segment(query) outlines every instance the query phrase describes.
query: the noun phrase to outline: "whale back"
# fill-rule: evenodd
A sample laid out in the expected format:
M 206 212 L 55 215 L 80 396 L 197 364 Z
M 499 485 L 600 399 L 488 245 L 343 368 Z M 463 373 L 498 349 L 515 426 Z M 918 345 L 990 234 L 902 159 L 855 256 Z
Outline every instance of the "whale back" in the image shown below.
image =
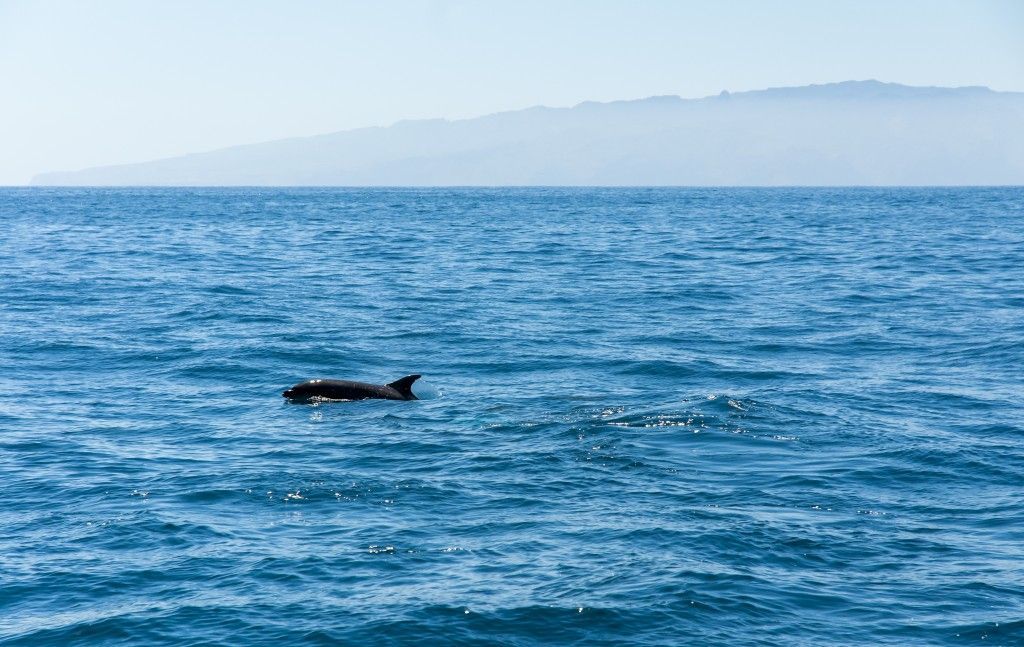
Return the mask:
M 414 382 L 418 380 L 421 376 L 420 374 L 413 374 L 401 378 L 386 385 L 399 392 L 405 399 L 414 400 L 418 398 L 412 393 L 411 388 Z
M 414 374 L 402 378 L 386 385 L 375 384 L 345 380 L 315 379 L 297 384 L 283 392 L 283 396 L 295 402 L 323 401 L 345 401 L 369 399 L 410 400 L 419 399 L 412 393 L 411 385 L 422 376 Z

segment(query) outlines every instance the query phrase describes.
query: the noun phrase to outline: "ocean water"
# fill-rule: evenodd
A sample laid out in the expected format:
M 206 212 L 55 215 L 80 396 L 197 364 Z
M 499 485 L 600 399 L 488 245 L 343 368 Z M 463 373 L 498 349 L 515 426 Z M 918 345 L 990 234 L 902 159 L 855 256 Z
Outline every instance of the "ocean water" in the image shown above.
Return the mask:
M 1024 189 L 5 189 L 0 191 L 0 638 L 3 645 L 552 644 L 907 645 L 1024 644 Z M 385 382 L 422 372 L 421 400 L 292 405 L 279 395 L 290 384 L 317 376 Z

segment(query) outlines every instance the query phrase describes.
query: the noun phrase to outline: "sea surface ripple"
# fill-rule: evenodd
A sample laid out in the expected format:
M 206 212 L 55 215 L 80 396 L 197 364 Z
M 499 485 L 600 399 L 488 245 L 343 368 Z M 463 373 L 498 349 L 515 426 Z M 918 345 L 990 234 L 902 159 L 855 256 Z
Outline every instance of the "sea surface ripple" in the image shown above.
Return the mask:
M 2 189 L 0 201 L 0 642 L 5 645 L 536 644 L 639 645 L 1024 644 L 1024 189 Z M 288 405 L 279 392 L 301 379 L 331 377 L 386 382 L 413 372 L 423 374 L 422 401 Z

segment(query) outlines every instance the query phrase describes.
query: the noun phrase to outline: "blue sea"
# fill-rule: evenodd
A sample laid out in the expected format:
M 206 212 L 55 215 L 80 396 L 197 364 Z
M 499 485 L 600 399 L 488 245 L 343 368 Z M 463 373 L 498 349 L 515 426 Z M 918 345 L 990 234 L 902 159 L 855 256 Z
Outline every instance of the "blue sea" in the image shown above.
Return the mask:
M 1021 645 L 1024 636 L 1024 188 L 704 189 L 8 189 L 0 192 L 0 641 L 3 645 L 560 644 L 599 645 Z M 313 377 L 389 382 L 419 372 L 418 400 L 289 405 L 280 391 Z

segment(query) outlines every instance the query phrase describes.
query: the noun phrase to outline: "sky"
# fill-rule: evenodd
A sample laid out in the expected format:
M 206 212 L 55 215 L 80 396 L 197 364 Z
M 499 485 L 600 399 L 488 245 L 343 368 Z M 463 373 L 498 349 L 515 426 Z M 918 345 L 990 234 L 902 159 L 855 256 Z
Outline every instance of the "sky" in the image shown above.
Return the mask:
M 0 0 L 0 185 L 26 184 L 35 173 L 135 162 L 229 146 L 425 118 L 462 118 L 537 105 L 570 106 L 585 100 L 607 101 L 670 94 L 693 98 L 728 91 L 870 79 L 916 85 L 982 85 L 1005 91 L 1024 91 L 1024 0 L 789 0 L 685 1 L 519 0 L 503 2 L 440 0 L 262 2 L 258 0 L 154 1 Z

